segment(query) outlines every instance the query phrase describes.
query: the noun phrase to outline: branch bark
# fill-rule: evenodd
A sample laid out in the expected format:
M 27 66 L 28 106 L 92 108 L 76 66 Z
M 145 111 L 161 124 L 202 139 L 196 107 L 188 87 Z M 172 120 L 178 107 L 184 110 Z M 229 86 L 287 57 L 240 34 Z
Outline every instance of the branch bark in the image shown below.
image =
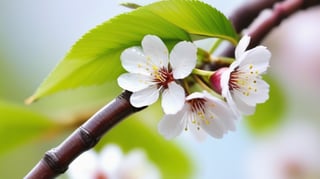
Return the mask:
M 131 105 L 129 101 L 131 94 L 130 92 L 125 91 L 114 100 L 104 107 L 99 111 L 80 127 L 76 130 L 63 142 L 59 146 L 48 151 L 35 167 L 25 176 L 25 179 L 51 179 L 66 171 L 70 163 L 83 152 L 93 147 L 107 131 L 127 116 L 140 110 L 143 108 L 136 108 Z M 278 2 L 280 0 L 261 0 L 257 1 L 253 1 L 242 6 L 235 10 L 233 14 L 231 14 L 230 19 L 238 32 L 242 31 L 245 28 L 247 28 L 262 10 L 274 6 L 270 16 L 262 21 L 253 28 L 249 29 L 248 33 L 251 37 L 251 47 L 258 45 L 265 36 L 285 18 L 290 15 L 301 9 L 320 4 L 320 0 L 289 0 L 281 2 Z M 234 47 L 230 46 L 225 49 L 220 55 L 231 57 L 234 55 Z M 212 64 L 212 69 L 214 69 L 215 64 Z
M 251 40 L 248 48 L 251 48 L 260 44 L 263 39 L 277 26 L 285 19 L 291 15 L 302 9 L 305 9 L 310 7 L 315 6 L 320 4 L 320 0 L 288 0 L 284 1 L 280 0 L 257 0 L 247 4 L 241 6 L 232 13 L 229 18 L 233 24 L 237 32 L 240 33 L 244 29 L 249 27 L 249 26 L 261 12 L 262 10 L 272 8 L 270 13 L 268 17 L 263 20 L 258 22 L 252 27 L 248 29 L 246 33 L 251 37 Z M 218 55 L 222 56 L 229 57 L 234 57 L 234 48 L 236 47 L 229 45 L 231 46 L 226 47 L 224 51 Z
M 54 148 L 47 152 L 46 152 L 44 156 L 39 162 L 25 177 L 27 179 L 50 179 L 55 177 L 65 172 L 72 161 L 82 153 L 87 150 L 93 147 L 100 139 L 104 134 L 119 122 L 126 117 L 142 109 L 131 106 L 129 100 L 131 93 L 127 91 L 125 91 L 114 100 L 112 101 L 100 110 L 87 121 L 76 130 L 62 143 L 58 147 Z

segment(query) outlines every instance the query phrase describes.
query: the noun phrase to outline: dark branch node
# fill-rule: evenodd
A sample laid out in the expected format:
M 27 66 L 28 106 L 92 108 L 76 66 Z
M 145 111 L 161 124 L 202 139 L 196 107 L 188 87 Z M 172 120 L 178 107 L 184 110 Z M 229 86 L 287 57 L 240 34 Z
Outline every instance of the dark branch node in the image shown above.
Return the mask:
M 48 164 L 51 169 L 55 171 L 55 173 L 59 173 L 61 174 L 65 172 L 68 168 L 68 166 L 62 165 L 59 164 L 59 158 L 56 154 L 54 149 L 52 149 L 50 150 L 45 153 L 44 160 L 46 163 L 47 164 Z
M 80 136 L 84 145 L 87 149 L 89 149 L 96 145 L 99 140 L 99 138 L 96 138 L 91 135 L 90 132 L 81 126 L 79 129 Z

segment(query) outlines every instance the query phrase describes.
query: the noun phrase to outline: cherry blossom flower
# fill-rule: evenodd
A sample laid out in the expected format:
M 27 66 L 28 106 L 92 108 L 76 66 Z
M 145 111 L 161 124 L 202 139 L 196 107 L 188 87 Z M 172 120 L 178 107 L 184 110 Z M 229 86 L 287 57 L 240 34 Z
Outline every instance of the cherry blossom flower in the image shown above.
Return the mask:
M 131 104 L 136 107 L 143 107 L 154 103 L 159 97 L 161 91 L 162 93 L 162 108 L 166 114 L 175 114 L 183 107 L 185 96 L 185 92 L 183 87 L 179 85 L 177 80 L 187 77 L 192 71 L 196 64 L 197 56 L 197 48 L 193 43 L 184 41 L 175 45 L 169 55 L 167 47 L 164 44 L 159 37 L 151 35 L 146 35 L 142 41 L 142 48 L 138 47 L 132 47 L 123 51 L 121 55 L 121 61 L 123 66 L 129 73 L 122 74 L 118 79 L 118 84 L 124 89 L 133 92 L 130 99 Z
M 170 139 L 177 136 L 184 130 L 190 129 L 193 133 L 203 130 L 211 136 L 217 138 L 221 138 L 227 131 L 235 129 L 234 120 L 237 118 L 227 104 L 223 101 L 210 95 L 207 91 L 201 92 L 196 92 L 186 97 L 186 101 L 184 106 L 181 111 L 176 114 L 172 115 L 171 114 L 165 115 L 159 124 L 158 129 L 161 134 L 165 136 L 165 138 Z
M 235 51 L 235 56 L 236 60 L 231 64 L 229 68 L 223 68 L 218 70 L 215 74 L 211 76 L 211 83 L 214 89 L 224 97 L 225 97 L 228 103 L 234 112 L 248 115 L 254 113 L 256 104 L 265 102 L 269 97 L 269 86 L 262 78 L 261 74 L 265 73 L 269 65 L 271 54 L 264 46 L 258 46 L 252 49 L 245 51 L 249 44 L 250 40 L 250 36 L 244 36 L 240 41 Z
M 67 174 L 70 179 L 160 179 L 160 174 L 158 170 L 152 163 L 148 161 L 143 151 L 136 149 L 131 151 L 126 155 L 124 155 L 119 147 L 115 145 L 108 145 L 98 154 L 92 150 L 86 152 L 81 155 L 72 163 L 67 171 Z

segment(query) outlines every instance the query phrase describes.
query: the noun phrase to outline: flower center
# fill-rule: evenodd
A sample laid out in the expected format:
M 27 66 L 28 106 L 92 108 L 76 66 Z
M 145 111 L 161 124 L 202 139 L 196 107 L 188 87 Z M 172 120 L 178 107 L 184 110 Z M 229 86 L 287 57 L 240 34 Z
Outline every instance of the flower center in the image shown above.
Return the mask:
M 229 85 L 229 90 L 239 89 L 240 87 L 239 82 L 240 82 L 239 78 L 241 75 L 240 73 L 242 72 L 237 71 L 238 68 L 235 69 L 235 70 L 231 72 L 230 76 Z M 245 83 L 245 80 L 244 81 Z
M 154 68 L 154 74 L 153 72 L 154 80 L 158 85 L 160 87 L 168 88 L 168 84 L 173 81 L 174 81 L 174 79 L 173 75 L 172 70 L 168 69 L 164 67 L 159 68 L 155 67 L 157 68 Z
M 203 98 L 195 98 L 197 99 L 192 99 L 187 101 L 187 102 L 190 106 L 191 114 L 191 120 L 192 124 L 198 125 L 197 126 L 198 131 L 200 128 L 200 123 L 205 123 L 203 124 L 209 125 L 210 124 L 210 120 L 213 119 L 213 115 L 207 115 L 206 112 L 206 105 L 207 100 Z M 187 131 L 187 126 L 186 129 Z
M 256 70 L 255 70 L 253 65 L 251 64 L 250 64 L 245 67 L 241 69 L 239 67 L 235 68 L 235 70 L 231 72 L 229 82 L 229 90 L 236 90 L 241 91 L 243 95 L 248 96 L 249 96 L 251 92 L 256 92 L 258 91 L 256 83 L 257 83 L 257 78 L 259 78 L 259 72 Z
M 191 110 L 193 113 L 197 113 L 199 112 L 204 113 L 205 104 L 206 100 L 202 98 L 195 98 L 197 99 L 192 99 L 187 101 L 190 105 L 191 106 Z

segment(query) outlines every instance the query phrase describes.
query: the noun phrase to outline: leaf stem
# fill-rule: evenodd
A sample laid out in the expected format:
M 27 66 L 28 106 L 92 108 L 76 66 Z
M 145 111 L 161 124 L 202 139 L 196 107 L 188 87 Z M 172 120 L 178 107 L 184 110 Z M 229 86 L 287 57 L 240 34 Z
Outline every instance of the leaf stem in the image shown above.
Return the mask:
M 210 49 L 208 53 L 211 54 L 218 48 L 223 41 L 222 39 L 216 39 L 216 40 L 213 45 Z

